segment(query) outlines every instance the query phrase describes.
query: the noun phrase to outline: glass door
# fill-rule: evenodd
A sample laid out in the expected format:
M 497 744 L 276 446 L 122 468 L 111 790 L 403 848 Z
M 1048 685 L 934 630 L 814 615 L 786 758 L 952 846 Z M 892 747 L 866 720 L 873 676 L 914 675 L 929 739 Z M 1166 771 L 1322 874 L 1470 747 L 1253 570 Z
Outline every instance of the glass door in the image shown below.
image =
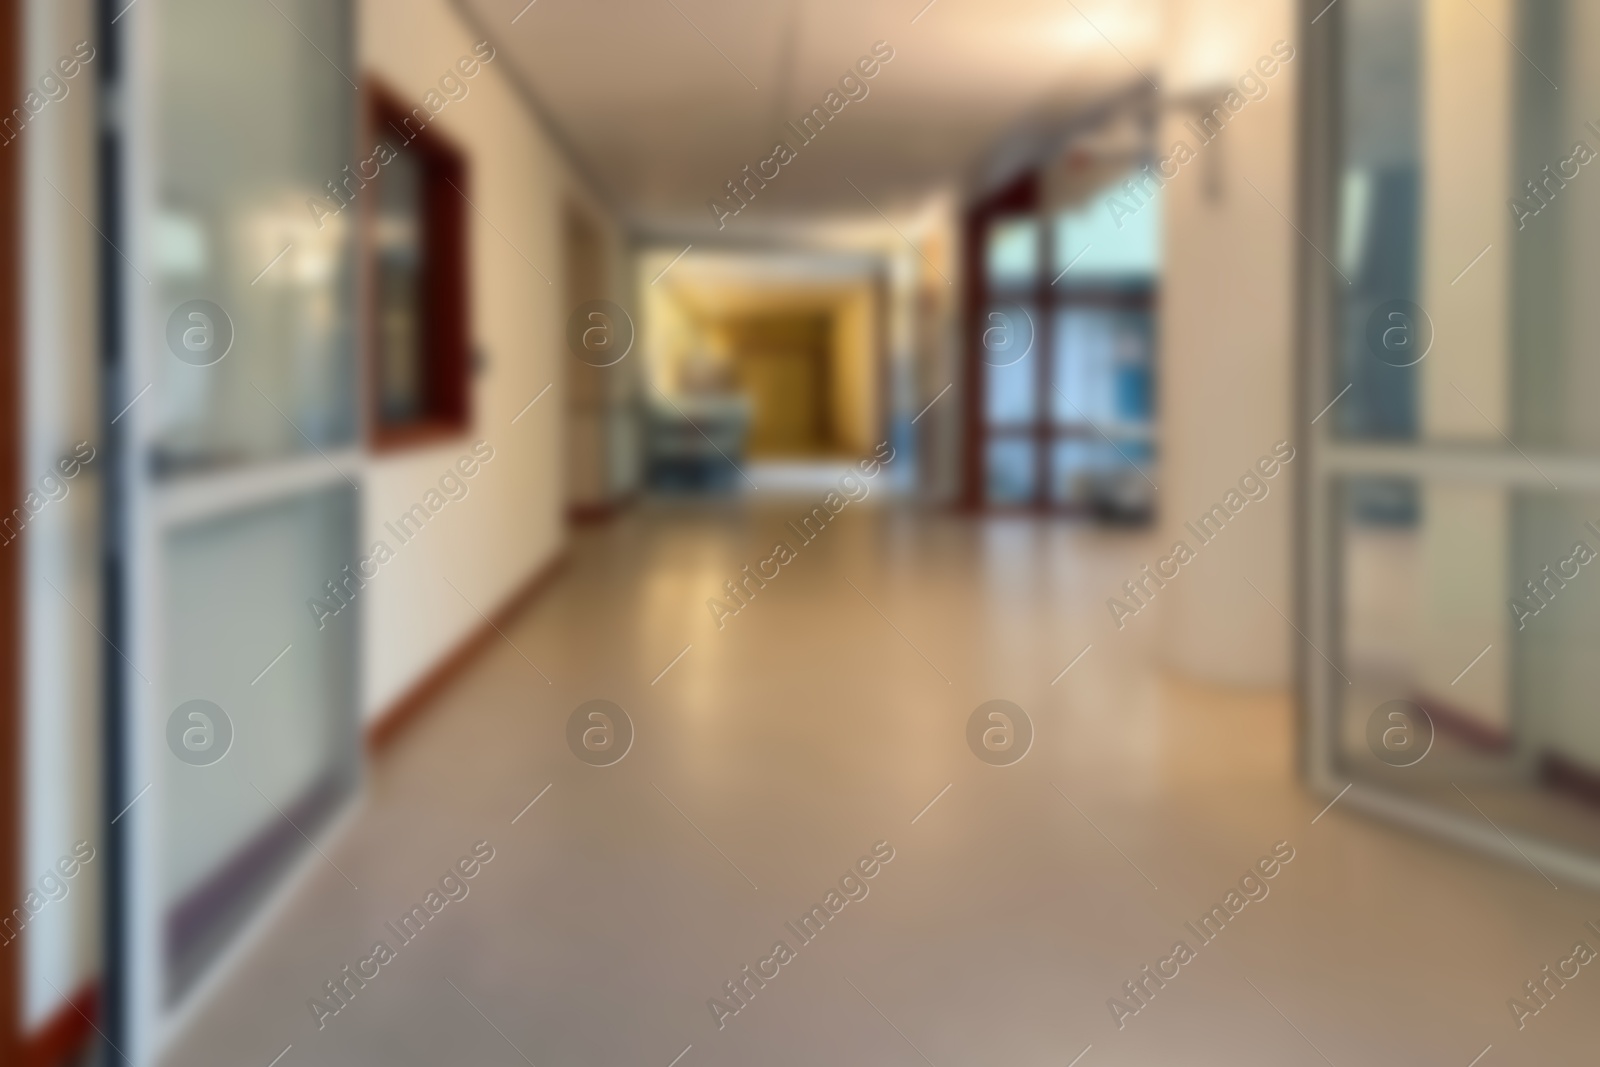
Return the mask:
M 1329 131 L 1306 144 L 1304 429 L 1313 448 L 1303 514 L 1306 753 L 1312 777 L 1330 796 L 1349 786 L 1349 801 L 1494 851 L 1555 886 L 1568 879 L 1600 882 L 1600 668 L 1592 649 L 1600 628 L 1600 461 L 1600 422 L 1591 413 L 1600 385 L 1592 344 L 1600 313 L 1588 292 L 1600 279 L 1600 254 L 1591 238 L 1600 219 L 1599 139 L 1591 106 L 1600 91 L 1600 8 L 1522 0 L 1459 6 L 1435 0 L 1343 0 L 1310 30 L 1309 129 Z
M 1157 290 L 1159 284 L 1161 215 L 1159 189 L 1144 199 L 1133 219 L 1124 219 L 1126 203 L 1118 198 L 1125 159 L 1099 181 L 1099 189 L 1068 210 L 1052 213 L 1038 205 L 1037 179 L 1023 180 L 1005 200 L 1003 210 L 982 206 L 974 210 L 970 233 L 977 246 L 973 342 L 977 418 L 972 427 L 977 455 L 970 474 L 978 482 L 968 501 L 992 509 L 1031 509 L 1091 515 L 1104 521 L 1142 523 L 1153 517 L 1155 484 L 1150 471 L 1156 450 L 1154 423 Z
M 218 4 L 208 0 L 145 0 L 105 16 L 110 133 L 104 154 L 108 307 L 106 436 L 118 467 L 108 540 L 113 594 L 108 803 L 113 859 L 107 1021 L 122 1053 L 137 1065 L 156 1059 L 174 1020 L 197 1004 L 217 961 L 235 949 L 295 868 L 328 862 L 312 844 L 356 785 L 359 717 L 358 582 L 350 577 L 359 530 L 353 238 L 359 188 L 344 171 L 355 155 L 352 17 L 343 0 Z

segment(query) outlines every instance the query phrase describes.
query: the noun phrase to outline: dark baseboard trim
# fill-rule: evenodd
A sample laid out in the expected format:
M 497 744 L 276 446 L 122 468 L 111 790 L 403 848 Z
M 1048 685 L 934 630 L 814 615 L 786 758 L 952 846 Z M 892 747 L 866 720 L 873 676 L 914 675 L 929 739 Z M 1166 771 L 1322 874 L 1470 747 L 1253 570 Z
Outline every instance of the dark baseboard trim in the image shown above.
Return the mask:
M 97 1017 L 100 988 L 96 979 L 82 985 L 72 997 L 39 1029 L 23 1037 L 18 1067 L 57 1067 L 84 1048 L 93 1033 L 91 1021 Z
M 1590 806 L 1600 807 L 1600 772 L 1594 768 L 1577 762 L 1563 755 L 1547 751 L 1540 757 L 1539 774 L 1539 783 L 1550 789 L 1564 794 Z
M 576 525 L 592 525 L 611 521 L 631 508 L 636 502 L 638 494 L 635 490 L 606 501 L 570 505 L 568 509 L 568 520 Z
M 543 593 L 569 562 L 564 547 L 536 571 L 494 611 L 490 618 L 472 631 L 433 667 L 367 725 L 365 732 L 367 750 L 374 754 L 384 750 L 396 740 L 429 704 L 431 700 L 462 672 L 497 636 L 496 627 L 505 625 L 512 617 Z
M 1454 738 L 1472 747 L 1487 751 L 1500 752 L 1509 750 L 1512 746 L 1512 737 L 1510 731 L 1485 723 L 1459 707 L 1428 694 L 1417 692 L 1412 695 L 1413 701 L 1425 710 L 1438 731 L 1450 734 Z

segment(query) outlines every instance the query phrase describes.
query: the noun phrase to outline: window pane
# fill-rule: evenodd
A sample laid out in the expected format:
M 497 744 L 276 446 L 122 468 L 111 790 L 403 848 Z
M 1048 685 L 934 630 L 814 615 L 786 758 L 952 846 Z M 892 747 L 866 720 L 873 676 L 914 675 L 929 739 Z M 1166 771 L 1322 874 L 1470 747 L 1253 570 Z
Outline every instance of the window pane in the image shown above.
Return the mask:
M 1054 339 L 1054 388 L 1049 399 L 1052 420 L 1059 424 L 1083 423 L 1087 418 L 1113 435 L 1120 426 L 1130 431 L 1146 427 L 1153 413 L 1152 379 L 1153 317 L 1147 312 L 1112 308 L 1072 307 L 1056 312 Z
M 1013 438 L 991 439 L 986 445 L 985 468 L 986 500 L 994 504 L 1024 504 L 1033 501 L 1038 475 L 1037 446 L 1031 438 Z
M 1056 217 L 1051 277 L 1063 286 L 1143 284 L 1155 281 L 1160 269 L 1162 213 L 1161 191 L 1149 178 L 1130 193 L 1119 181 L 1079 206 Z
M 1327 417 L 1343 438 L 1461 444 L 1498 449 L 1532 448 L 1600 450 L 1600 422 L 1591 413 L 1600 378 L 1592 341 L 1600 327 L 1600 304 L 1588 297 L 1600 281 L 1600 252 L 1591 236 L 1600 225 L 1600 183 L 1594 180 L 1593 100 L 1600 89 L 1600 65 L 1592 60 L 1600 34 L 1600 6 L 1518 2 L 1506 5 L 1503 35 L 1453 37 L 1453 23 L 1419 0 L 1347 0 L 1339 5 L 1343 26 L 1336 245 L 1325 250 L 1339 267 L 1338 349 L 1313 410 L 1350 388 Z
M 158 176 L 159 209 L 152 224 L 153 276 L 164 334 L 151 338 L 159 425 L 155 447 L 158 470 L 209 467 L 291 455 L 352 442 L 356 426 L 351 237 L 364 194 L 342 170 L 356 158 L 353 134 L 354 90 L 334 66 L 307 46 L 307 39 L 342 68 L 354 69 L 348 5 L 317 0 L 283 0 L 278 5 L 219 4 L 206 0 L 170 0 L 162 8 L 155 73 L 160 119 L 151 157 L 165 162 Z
M 989 230 L 985 260 L 988 281 L 992 286 L 1006 288 L 1026 287 L 1035 284 L 1039 270 L 1039 225 L 1034 218 L 997 221 Z
M 1038 368 L 1035 360 L 1030 357 L 1006 366 L 983 363 L 983 370 L 985 381 L 985 414 L 988 425 L 1026 425 L 1035 422 L 1038 408 L 1036 383 Z
M 374 229 L 376 287 L 379 399 L 383 421 L 403 423 L 423 416 L 425 407 L 422 342 L 422 173 L 416 154 L 402 151 L 389 163 L 376 184 L 377 213 Z
M 1337 260 L 1350 282 L 1344 301 L 1340 358 L 1331 369 L 1328 398 L 1351 386 L 1329 417 L 1340 436 L 1404 441 L 1417 437 L 1419 384 L 1423 371 L 1406 352 L 1425 325 L 1412 307 L 1418 301 L 1419 153 L 1419 9 L 1414 0 L 1355 0 L 1344 13 L 1352 47 L 1347 59 L 1344 171 L 1341 186 Z M 1375 324 L 1375 337 L 1369 337 L 1369 324 Z
M 1084 505 L 1091 499 L 1093 474 L 1103 472 L 1108 466 L 1105 454 L 1111 451 L 1102 441 L 1079 440 L 1059 441 L 1052 446 L 1050 477 L 1050 498 L 1055 503 L 1069 505 Z
M 1055 442 L 1051 449 L 1050 499 L 1053 504 L 1082 508 L 1104 519 L 1126 522 L 1147 521 L 1153 513 L 1153 487 L 1133 464 L 1149 471 L 1153 451 L 1147 442 L 1132 439 L 1118 440 L 1116 447 L 1098 437 L 1094 439 L 1076 439 Z

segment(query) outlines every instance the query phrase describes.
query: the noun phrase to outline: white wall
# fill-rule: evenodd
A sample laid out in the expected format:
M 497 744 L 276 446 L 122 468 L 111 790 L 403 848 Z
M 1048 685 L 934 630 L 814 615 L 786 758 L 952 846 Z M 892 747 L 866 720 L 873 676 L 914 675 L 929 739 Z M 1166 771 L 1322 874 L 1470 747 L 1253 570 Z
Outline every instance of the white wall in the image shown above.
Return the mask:
M 467 98 L 448 104 L 433 126 L 462 146 L 470 158 L 472 330 L 488 366 L 475 378 L 473 432 L 445 444 L 371 458 L 362 495 L 366 541 L 397 542 L 382 526 L 410 508 L 480 437 L 494 447 L 495 457 L 470 481 L 469 495 L 446 506 L 364 589 L 364 702 L 369 720 L 393 703 L 482 622 L 477 610 L 490 614 L 562 549 L 564 523 L 561 461 L 567 354 L 565 344 L 563 202 L 584 195 L 553 142 L 524 105 L 508 76 L 509 56 L 501 52 L 474 78 Z M 359 54 L 363 75 L 376 75 L 404 99 L 418 103 L 459 58 L 469 55 L 478 39 L 445 0 L 364 0 L 359 5 Z M 513 425 L 520 410 L 552 381 L 555 387 Z
M 1301 55 L 1271 77 L 1266 98 L 1249 104 L 1166 187 L 1166 257 L 1162 291 L 1160 491 L 1157 498 L 1164 526 L 1176 540 L 1183 524 L 1223 497 L 1250 465 L 1281 439 L 1301 446 L 1307 427 L 1292 425 L 1294 262 L 1300 238 L 1282 214 L 1294 219 L 1294 124 Z M 1247 506 L 1162 595 L 1169 663 L 1185 675 L 1221 683 L 1282 686 L 1290 678 L 1292 629 L 1247 583 L 1247 576 L 1278 609 L 1292 617 L 1290 554 L 1293 518 L 1289 479 L 1305 475 L 1303 448 L 1265 501 Z M 1297 44 L 1290 0 L 1175 0 L 1169 11 L 1162 68 L 1165 97 L 1235 80 L 1279 39 Z M 1171 111 L 1160 135 L 1163 155 L 1179 137 L 1194 147 L 1198 138 L 1179 127 L 1184 115 Z M 1219 167 L 1220 197 L 1209 198 L 1207 167 Z

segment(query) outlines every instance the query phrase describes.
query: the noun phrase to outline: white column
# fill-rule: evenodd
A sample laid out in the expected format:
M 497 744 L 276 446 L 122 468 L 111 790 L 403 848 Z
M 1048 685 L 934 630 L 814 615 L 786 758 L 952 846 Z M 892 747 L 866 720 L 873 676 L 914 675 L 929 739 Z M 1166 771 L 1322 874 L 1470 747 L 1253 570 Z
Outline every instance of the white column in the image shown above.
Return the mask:
M 1284 216 L 1294 218 L 1295 119 L 1301 59 L 1289 0 L 1176 0 L 1170 5 L 1163 49 L 1161 98 L 1170 105 L 1159 136 L 1163 156 L 1181 139 L 1198 153 L 1166 186 L 1165 263 L 1161 295 L 1160 488 L 1157 497 L 1166 543 L 1184 539 L 1199 553 L 1159 595 L 1168 663 L 1183 674 L 1212 682 L 1284 686 L 1290 678 L 1292 629 L 1278 611 L 1291 615 L 1290 553 L 1293 518 L 1289 480 L 1300 475 L 1303 453 L 1273 480 L 1268 498 L 1247 505 L 1212 543 L 1202 546 L 1182 527 L 1234 489 L 1241 475 L 1280 440 L 1301 446 L 1305 428 L 1292 426 L 1294 261 L 1301 239 Z M 1266 96 L 1248 102 L 1205 146 L 1183 120 L 1193 115 L 1170 106 L 1177 97 L 1216 90 L 1220 97 L 1281 40 L 1296 48 L 1295 56 L 1264 78 Z

